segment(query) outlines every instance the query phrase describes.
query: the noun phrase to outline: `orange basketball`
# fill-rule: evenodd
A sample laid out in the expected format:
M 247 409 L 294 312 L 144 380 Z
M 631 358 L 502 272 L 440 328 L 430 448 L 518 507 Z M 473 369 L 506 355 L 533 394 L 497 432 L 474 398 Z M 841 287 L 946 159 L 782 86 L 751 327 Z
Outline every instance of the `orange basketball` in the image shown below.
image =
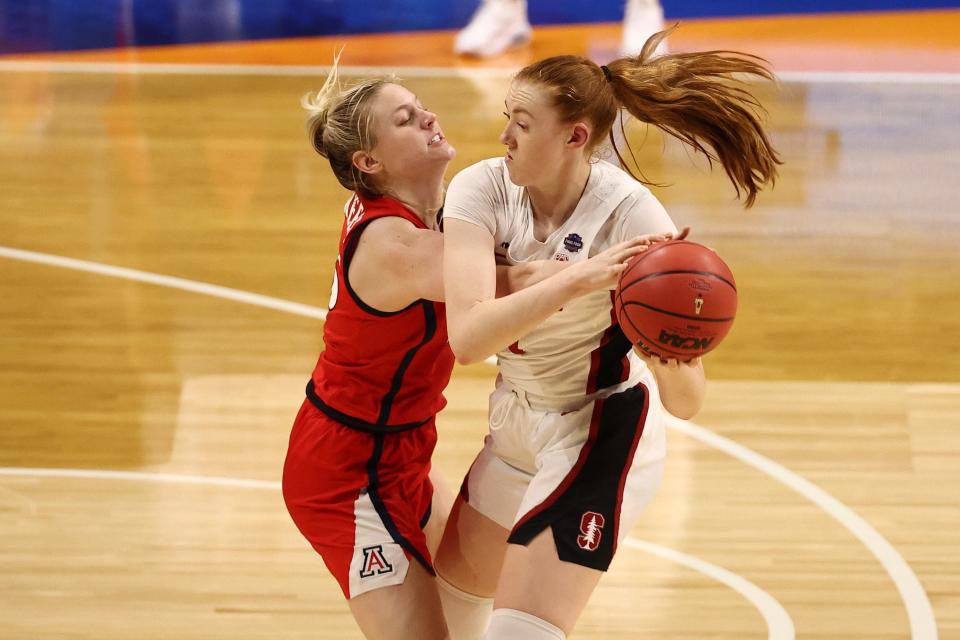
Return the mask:
M 689 360 L 707 353 L 716 348 L 732 327 L 737 307 L 737 290 L 732 272 L 716 252 L 700 244 L 684 240 L 657 244 L 632 259 L 621 276 L 615 295 L 615 312 L 621 328 L 628 339 L 646 352 L 667 359 Z

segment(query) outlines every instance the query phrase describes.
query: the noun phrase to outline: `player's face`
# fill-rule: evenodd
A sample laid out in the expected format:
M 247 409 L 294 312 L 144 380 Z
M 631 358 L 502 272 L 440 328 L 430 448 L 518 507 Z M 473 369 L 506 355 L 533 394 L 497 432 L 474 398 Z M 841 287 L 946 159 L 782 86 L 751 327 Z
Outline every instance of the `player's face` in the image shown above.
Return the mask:
M 518 186 L 527 186 L 536 184 L 545 178 L 555 175 L 565 152 L 565 144 L 569 127 L 563 125 L 551 104 L 549 95 L 539 86 L 524 82 L 513 82 L 505 99 L 507 123 L 499 139 L 507 147 L 506 162 L 511 181 Z
M 381 88 L 371 105 L 372 126 L 378 143 L 371 153 L 383 166 L 383 179 L 388 181 L 403 180 L 415 180 L 433 176 L 438 169 L 442 173 L 455 155 L 455 149 L 446 141 L 436 115 L 425 108 L 411 91 L 399 85 L 387 84 Z

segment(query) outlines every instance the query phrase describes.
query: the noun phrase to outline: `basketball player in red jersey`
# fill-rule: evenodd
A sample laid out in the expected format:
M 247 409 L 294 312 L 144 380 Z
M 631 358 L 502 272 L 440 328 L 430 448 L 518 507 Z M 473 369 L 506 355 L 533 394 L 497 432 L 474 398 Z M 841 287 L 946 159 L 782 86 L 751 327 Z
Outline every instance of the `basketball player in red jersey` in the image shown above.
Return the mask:
M 666 445 L 663 422 L 667 411 L 681 418 L 694 417 L 704 400 L 705 376 L 701 360 L 663 362 L 634 351 L 615 321 L 610 291 L 596 291 L 573 300 L 562 288 L 553 296 L 532 294 L 534 287 L 494 300 L 494 274 L 498 267 L 551 258 L 577 267 L 624 239 L 640 234 L 676 232 L 675 224 L 649 189 L 620 168 L 596 159 L 595 151 L 608 136 L 620 109 L 667 132 L 719 161 L 749 206 L 762 187 L 773 182 L 779 161 L 754 110 L 760 105 L 734 75 L 742 72 L 769 79 L 772 74 L 754 57 L 728 52 L 653 55 L 666 33 L 648 39 L 640 55 L 600 66 L 581 56 L 559 56 L 528 65 L 515 76 L 505 100 L 504 157 L 482 161 L 461 171 L 450 183 L 445 204 L 445 276 L 451 346 L 461 362 L 473 362 L 497 352 L 500 375 L 490 399 L 489 435 L 463 483 L 437 554 L 438 584 L 452 640 L 562 640 L 570 633 L 621 542 L 654 494 L 662 476 Z
M 443 245 L 438 216 L 443 200 L 443 175 L 455 152 L 445 139 L 435 115 L 424 108 L 409 90 L 387 79 L 368 80 L 341 92 L 335 66 L 322 89 L 303 102 L 311 114 L 307 127 L 315 149 L 327 159 L 340 184 L 356 193 L 347 201 L 331 299 L 324 329 L 325 348 L 307 386 L 306 397 L 293 426 L 283 477 L 283 496 L 293 520 L 337 580 L 363 633 L 369 638 L 439 640 L 448 636 L 435 584 L 431 550 L 439 541 L 446 514 L 431 514 L 434 492 L 429 476 L 430 459 L 436 440 L 435 417 L 445 404 L 442 392 L 450 377 L 454 360 L 447 339 L 442 272 Z M 568 286 L 582 293 L 612 286 L 628 258 L 645 249 L 653 238 L 639 238 L 622 244 L 567 273 L 564 279 L 548 278 L 559 266 L 547 261 L 498 270 L 498 287 L 504 292 L 530 285 L 549 291 Z

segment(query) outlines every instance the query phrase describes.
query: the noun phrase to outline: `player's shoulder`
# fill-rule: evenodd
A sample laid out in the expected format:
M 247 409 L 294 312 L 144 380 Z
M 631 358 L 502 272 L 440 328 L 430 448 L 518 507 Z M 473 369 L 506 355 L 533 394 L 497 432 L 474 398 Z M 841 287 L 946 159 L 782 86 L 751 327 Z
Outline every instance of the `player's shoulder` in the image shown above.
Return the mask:
M 638 181 L 619 167 L 605 162 L 600 162 L 600 180 L 608 195 L 606 201 L 610 211 L 609 217 L 615 236 L 619 239 L 626 239 L 635 235 L 647 233 L 659 233 L 677 230 L 666 210 L 657 197 L 647 186 Z
M 663 209 L 662 205 L 650 189 L 618 166 L 605 162 L 600 162 L 595 166 L 598 171 L 597 189 L 599 197 L 607 202 L 614 211 L 621 213 L 636 210 L 652 209 L 659 210 Z
M 463 169 L 456 174 L 450 184 L 451 188 L 471 186 L 475 187 L 490 186 L 495 186 L 499 187 L 510 181 L 508 176 L 503 158 L 492 158 L 477 162 Z
M 419 237 L 418 232 L 422 231 L 412 221 L 400 216 L 383 216 L 371 220 L 364 228 L 361 241 L 366 244 L 375 244 L 384 251 L 401 250 L 405 247 L 409 247 Z
M 404 218 L 393 216 L 376 218 L 366 225 L 351 259 L 351 264 L 354 271 L 359 268 L 366 273 L 376 273 L 379 285 L 395 281 L 396 277 L 402 277 L 406 271 L 401 267 L 418 264 L 424 260 L 430 260 L 430 268 L 440 268 L 440 256 L 442 256 L 442 236 L 439 232 L 421 228 Z
M 648 187 L 633 177 L 620 167 L 605 161 L 601 161 L 595 164 L 595 170 L 599 172 L 599 178 L 597 182 L 601 189 L 620 202 L 627 201 L 634 203 L 643 201 L 647 199 L 656 199 Z

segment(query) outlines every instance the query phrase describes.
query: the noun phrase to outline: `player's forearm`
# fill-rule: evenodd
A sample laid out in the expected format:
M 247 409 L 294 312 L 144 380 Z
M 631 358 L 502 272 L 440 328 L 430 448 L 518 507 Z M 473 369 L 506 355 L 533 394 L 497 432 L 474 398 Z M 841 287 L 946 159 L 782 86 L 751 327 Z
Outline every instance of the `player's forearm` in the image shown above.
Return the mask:
M 572 278 L 565 278 L 567 272 L 563 271 L 516 292 L 507 297 L 478 301 L 468 305 L 447 304 L 449 344 L 460 364 L 469 364 L 480 361 L 500 351 L 533 330 L 575 296 Z
M 694 365 L 683 364 L 672 366 L 655 364 L 652 368 L 657 379 L 662 405 L 673 415 L 682 419 L 692 419 L 702 407 L 705 398 L 706 388 L 706 382 L 702 362 L 698 361 Z
M 552 260 L 538 260 L 509 266 L 501 265 L 497 267 L 497 297 L 502 297 L 529 287 L 565 269 L 571 263 Z

